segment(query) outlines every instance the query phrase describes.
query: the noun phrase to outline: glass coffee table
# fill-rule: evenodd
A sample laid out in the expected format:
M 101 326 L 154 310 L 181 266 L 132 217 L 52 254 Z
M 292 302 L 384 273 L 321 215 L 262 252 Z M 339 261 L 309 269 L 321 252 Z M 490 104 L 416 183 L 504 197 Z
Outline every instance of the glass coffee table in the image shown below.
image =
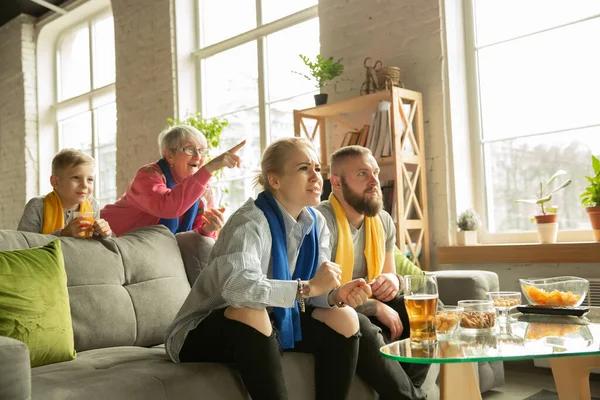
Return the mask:
M 440 364 L 440 391 L 442 400 L 459 399 L 481 399 L 473 363 L 488 361 L 504 361 L 549 358 L 556 387 L 561 400 L 590 399 L 589 374 L 593 368 L 600 368 L 600 308 L 592 307 L 584 317 L 528 314 L 514 314 L 506 325 L 498 326 L 492 331 L 483 333 L 467 333 L 459 329 L 454 335 L 447 339 L 441 339 L 435 344 L 428 347 L 418 348 L 411 347 L 410 339 L 393 342 L 380 349 L 381 355 L 400 362 L 427 364 Z

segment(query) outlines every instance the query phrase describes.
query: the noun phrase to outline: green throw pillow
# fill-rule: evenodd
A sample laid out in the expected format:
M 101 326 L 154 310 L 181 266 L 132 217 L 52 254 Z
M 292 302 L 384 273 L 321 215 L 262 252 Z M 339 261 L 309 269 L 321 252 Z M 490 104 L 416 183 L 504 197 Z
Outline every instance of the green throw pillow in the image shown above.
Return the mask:
M 425 273 L 418 267 L 401 251 L 395 246 L 394 251 L 394 256 L 396 268 L 396 273 L 402 276 L 409 275 L 420 275 Z
M 21 341 L 28 345 L 32 367 L 75 359 L 73 331 L 62 250 L 60 240 L 56 239 L 44 246 L 29 249 L 0 252 L 0 336 L 7 336 Z

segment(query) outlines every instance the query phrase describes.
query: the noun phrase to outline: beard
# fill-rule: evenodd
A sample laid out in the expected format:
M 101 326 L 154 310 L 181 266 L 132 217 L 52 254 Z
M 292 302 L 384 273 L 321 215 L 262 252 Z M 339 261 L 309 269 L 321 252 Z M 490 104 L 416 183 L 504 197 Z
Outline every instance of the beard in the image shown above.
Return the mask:
M 358 194 L 351 189 L 343 177 L 341 177 L 342 189 L 343 198 L 355 211 L 368 217 L 373 217 L 379 214 L 383 206 L 382 194 L 379 186 L 376 186 L 378 196 L 373 198 L 369 198 L 367 193 Z

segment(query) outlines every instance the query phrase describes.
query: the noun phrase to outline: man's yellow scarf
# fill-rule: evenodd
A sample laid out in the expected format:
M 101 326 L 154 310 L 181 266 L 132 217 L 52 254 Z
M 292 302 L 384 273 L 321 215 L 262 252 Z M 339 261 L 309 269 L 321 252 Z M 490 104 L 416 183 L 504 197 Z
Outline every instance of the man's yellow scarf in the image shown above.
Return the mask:
M 53 191 L 44 197 L 44 209 L 42 233 L 45 234 L 50 234 L 56 231 L 64 228 L 64 212 L 60 198 L 56 192 L 57 191 Z M 84 203 L 80 205 L 79 212 L 93 212 L 92 205 L 87 198 Z
M 350 226 L 344 209 L 332 192 L 329 199 L 335 214 L 338 230 L 338 237 L 335 261 L 342 268 L 342 276 L 341 283 L 344 284 L 352 280 L 352 275 L 354 264 L 354 251 L 352 239 L 350 231 Z M 368 283 L 376 277 L 381 274 L 385 256 L 385 245 L 383 225 L 379 216 L 364 218 L 365 230 L 365 246 L 364 253 L 366 260 L 368 276 Z

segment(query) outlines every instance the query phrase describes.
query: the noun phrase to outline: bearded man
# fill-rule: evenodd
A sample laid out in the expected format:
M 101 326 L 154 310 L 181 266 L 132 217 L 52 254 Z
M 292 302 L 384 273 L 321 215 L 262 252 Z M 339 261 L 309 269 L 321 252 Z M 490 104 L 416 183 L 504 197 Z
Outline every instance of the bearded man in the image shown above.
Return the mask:
M 384 210 L 379 178 L 380 169 L 370 150 L 360 146 L 348 146 L 339 149 L 330 156 L 330 179 L 332 192 L 328 200 L 322 202 L 316 207 L 325 217 L 330 233 L 331 257 L 342 269 L 342 284 L 357 278 L 363 278 L 371 285 L 373 297 L 357 308 L 362 335 L 369 333 L 379 335 L 381 347 L 385 344 L 382 330 L 390 341 L 409 337 L 409 322 L 403 298 L 400 294 L 402 287 L 402 278 L 395 273 L 394 249 L 396 238 L 396 230 L 391 216 Z M 408 398 L 419 398 L 422 394 L 419 389 L 426 376 L 429 366 L 420 364 L 403 364 L 395 363 L 390 369 L 390 373 L 398 377 L 404 375 L 407 390 L 413 393 Z M 372 352 L 379 357 L 379 349 L 359 349 L 359 355 L 362 350 Z

